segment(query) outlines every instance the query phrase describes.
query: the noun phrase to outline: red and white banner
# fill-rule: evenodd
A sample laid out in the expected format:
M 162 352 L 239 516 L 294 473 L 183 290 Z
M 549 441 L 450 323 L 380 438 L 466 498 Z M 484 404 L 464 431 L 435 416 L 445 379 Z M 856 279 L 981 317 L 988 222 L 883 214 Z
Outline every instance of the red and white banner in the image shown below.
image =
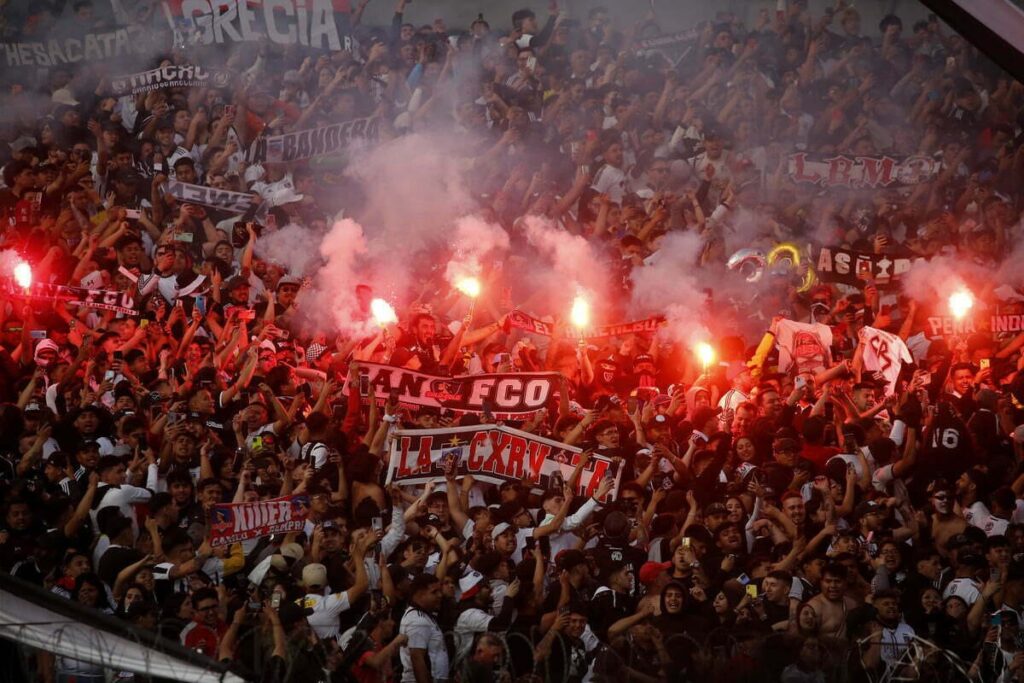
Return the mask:
M 837 188 L 872 189 L 910 186 L 933 180 L 941 165 L 931 157 L 919 155 L 906 157 L 829 155 L 801 152 L 790 155 L 788 162 L 788 175 L 794 183 L 812 184 L 824 187 Z
M 534 493 L 541 493 L 557 484 L 557 480 L 568 481 L 578 460 L 581 449 L 505 426 L 493 425 L 472 426 L 417 430 L 397 430 L 392 441 L 387 481 L 403 485 L 423 484 L 445 478 L 445 469 L 453 467 L 456 477 L 472 474 L 475 480 L 498 484 L 508 481 L 526 481 Z M 597 454 L 592 454 L 581 475 L 576 493 L 581 496 L 593 495 L 603 478 L 612 478 L 616 482 L 608 496 L 615 498 L 622 472 L 611 459 Z
M 216 504 L 211 514 L 211 525 L 210 546 L 217 547 L 279 533 L 286 533 L 303 530 L 309 510 L 309 496 L 298 495 L 263 501 L 244 503 Z

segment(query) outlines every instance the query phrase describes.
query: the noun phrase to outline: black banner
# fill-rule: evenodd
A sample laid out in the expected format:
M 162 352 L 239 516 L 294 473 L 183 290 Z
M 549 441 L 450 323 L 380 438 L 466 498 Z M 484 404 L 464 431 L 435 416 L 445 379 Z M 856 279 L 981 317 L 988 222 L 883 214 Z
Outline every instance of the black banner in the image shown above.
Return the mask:
M 69 286 L 40 283 L 33 283 L 28 290 L 12 282 L 6 282 L 3 286 L 4 293 L 13 298 L 31 300 L 60 301 L 99 310 L 106 310 L 134 316 L 140 314 L 134 308 L 134 301 L 130 295 L 125 292 L 89 289 Z
M 257 138 L 250 148 L 248 155 L 248 163 L 279 162 L 288 162 L 336 153 L 349 145 L 352 141 L 361 139 L 372 141 L 378 139 L 380 120 L 376 117 L 367 117 L 321 127 L 273 136 Z
M 110 84 L 112 94 L 118 96 L 142 93 L 169 87 L 188 87 L 192 86 L 222 88 L 230 84 L 233 76 L 231 71 L 219 69 L 207 69 L 201 66 L 179 65 L 167 65 L 147 71 L 113 78 Z
M 494 416 L 512 419 L 529 415 L 544 407 L 557 387 L 559 375 L 555 373 L 519 373 L 487 374 L 444 377 L 429 375 L 403 368 L 372 363 L 360 363 L 379 399 L 385 400 L 390 392 L 397 391 L 399 403 L 414 406 L 442 408 L 460 412 L 482 413 L 486 403 Z M 346 393 L 350 388 L 346 382 Z
M 656 51 L 663 48 L 671 48 L 695 42 L 699 38 L 703 25 L 671 34 L 665 34 L 641 40 L 636 43 L 638 50 L 643 52 Z
M 833 282 L 856 286 L 863 286 L 866 280 L 872 280 L 877 286 L 885 286 L 899 281 L 905 273 L 909 271 L 915 261 L 921 258 L 900 257 L 858 251 L 837 247 L 822 247 L 818 248 L 815 270 L 819 279 L 825 282 Z
M 49 67 L 86 61 L 100 61 L 137 54 L 143 49 L 142 28 L 130 26 L 107 32 L 86 33 L 77 38 L 51 39 L 44 41 L 13 43 L 0 43 L 0 50 L 5 55 L 7 67 L 26 66 Z

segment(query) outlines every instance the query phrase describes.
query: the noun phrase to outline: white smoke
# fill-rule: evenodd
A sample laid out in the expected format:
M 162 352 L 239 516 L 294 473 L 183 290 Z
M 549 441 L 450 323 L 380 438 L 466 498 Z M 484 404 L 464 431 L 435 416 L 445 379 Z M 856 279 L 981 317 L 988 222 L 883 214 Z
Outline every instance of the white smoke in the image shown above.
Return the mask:
M 664 311 L 667 319 L 665 334 L 674 342 L 689 346 L 711 337 L 704 320 L 705 287 L 707 283 L 702 280 L 705 273 L 698 270 L 698 261 L 703 245 L 701 238 L 695 232 L 673 232 L 666 236 L 653 264 L 633 271 L 633 308 L 635 313 L 645 315 Z
M 486 256 L 506 252 L 510 246 L 508 233 L 498 225 L 489 223 L 475 216 L 464 216 L 456 221 L 455 231 L 452 237 L 453 255 L 447 266 L 445 275 L 448 282 L 454 286 L 463 278 L 480 276 L 482 270 L 482 261 Z
M 360 311 L 356 297 L 356 286 L 361 283 L 362 262 L 367 252 L 367 246 L 362 226 L 350 219 L 343 219 L 334 224 L 319 246 L 319 255 L 325 264 L 318 270 L 310 288 L 301 290 L 298 302 L 302 320 L 321 330 L 331 322 L 336 330 L 356 334 L 365 334 L 368 328 Z
M 524 233 L 529 244 L 546 263 L 535 263 L 529 278 L 532 285 L 557 296 L 560 301 L 550 303 L 561 307 L 579 293 L 587 297 L 593 302 L 606 296 L 609 282 L 606 264 L 602 262 L 592 243 L 582 236 L 572 234 L 557 226 L 549 219 L 537 216 L 526 216 L 523 221 Z M 595 305 L 595 313 L 599 315 L 599 307 Z
M 255 252 L 259 258 L 282 265 L 290 274 L 301 277 L 311 274 L 321 262 L 321 256 L 318 250 L 311 248 L 310 244 L 319 242 L 323 236 L 309 228 L 291 223 L 278 230 L 260 236 L 256 243 Z

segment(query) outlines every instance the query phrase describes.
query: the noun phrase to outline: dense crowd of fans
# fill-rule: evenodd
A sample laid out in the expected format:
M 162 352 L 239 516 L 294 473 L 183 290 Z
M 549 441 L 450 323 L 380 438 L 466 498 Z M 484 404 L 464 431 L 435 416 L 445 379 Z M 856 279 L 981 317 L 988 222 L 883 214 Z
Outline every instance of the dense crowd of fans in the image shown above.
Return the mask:
M 762 11 L 749 27 L 727 13 L 699 26 L 694 37 L 655 50 L 640 41 L 666 32 L 652 13 L 631 26 L 614 26 L 605 7 L 569 19 L 556 5 L 452 31 L 399 0 L 390 28 L 362 25 L 366 0 L 342 17 L 356 39 L 338 52 L 253 44 L 230 50 L 179 45 L 137 70 L 196 59 L 243 72 L 226 87 L 174 87 L 115 97 L 103 68 L 87 64 L 4 72 L 7 118 L 0 132 L 2 248 L 31 264 L 36 282 L 130 293 L 138 315 L 0 294 L 0 570 L 266 680 L 443 681 L 754 680 L 1024 680 L 1024 377 L 1018 377 L 1024 336 L 985 330 L 943 337 L 925 323 L 933 306 L 874 281 L 804 286 L 806 270 L 761 276 L 745 301 L 709 303 L 715 361 L 702 368 L 688 347 L 659 335 L 579 341 L 563 324 L 548 338 L 509 328 L 501 293 L 513 275 L 496 267 L 483 271 L 484 293 L 470 314 L 426 257 L 416 277 L 427 293 L 398 310 L 399 323 L 371 338 L 317 326 L 301 316 L 308 273 L 289 272 L 257 246 L 286 224 L 309 229 L 311 252 L 339 209 L 359 202 L 310 163 L 247 163 L 245 151 L 257 137 L 376 115 L 382 144 L 416 131 L 456 131 L 474 147 L 464 177 L 485 216 L 522 244 L 523 217 L 543 216 L 605 255 L 611 295 L 594 305 L 621 319 L 636 274 L 656 263 L 666 235 L 693 232 L 704 245 L 693 267 L 713 279 L 736 249 L 813 241 L 893 257 L 951 257 L 995 271 L 1019 238 L 1022 88 L 936 19 L 908 25 L 888 14 L 874 30 L 841 1 L 818 17 L 800 0 Z M 612 458 L 623 473 L 610 501 L 608 480 L 590 497 L 576 495 L 575 479 L 539 495 L 521 483 L 490 484 L 459 476 L 421 487 L 385 485 L 391 430 L 480 423 L 481 418 L 360 397 L 359 365 L 372 361 L 438 375 L 554 370 L 563 378 L 549 409 L 510 425 Z M 927 182 L 857 192 L 792 183 L 786 162 L 793 151 L 931 158 L 939 169 Z M 311 508 L 304 531 L 211 548 L 212 506 L 308 494 Z M 55 653 L 21 650 L 25 668 L 46 681 L 144 680 Z M 774 342 L 793 320 L 828 326 L 832 344 L 818 365 L 785 367 Z M 257 195 L 259 211 L 246 217 L 177 200 L 162 191 L 168 179 Z M 64 3 L 6 14 L 5 40 L 44 35 Z M 885 330 L 907 342 L 913 356 L 888 358 L 899 371 L 869 366 L 863 329 Z M 81 27 L 104 26 L 103 8 L 78 0 L 59 15 Z M 978 299 L 1014 314 L 1024 296 L 996 282 Z M 522 308 L 535 316 L 560 315 L 541 296 Z M 738 225 L 742 215 L 757 215 L 756 235 Z M 159 9 L 137 21 L 167 28 Z M 354 293 L 369 316 L 370 286 Z

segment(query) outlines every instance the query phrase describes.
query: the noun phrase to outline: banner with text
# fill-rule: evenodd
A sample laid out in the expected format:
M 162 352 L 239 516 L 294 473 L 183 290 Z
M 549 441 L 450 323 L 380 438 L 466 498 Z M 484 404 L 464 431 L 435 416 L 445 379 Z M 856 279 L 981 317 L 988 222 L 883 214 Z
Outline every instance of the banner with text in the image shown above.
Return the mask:
M 379 119 L 375 116 L 329 125 L 314 129 L 307 129 L 279 135 L 257 138 L 251 145 L 248 155 L 248 163 L 281 162 L 288 162 L 332 154 L 342 150 L 355 140 L 375 141 L 379 135 Z
M 949 316 L 931 316 L 927 318 L 929 336 L 933 337 L 946 336 L 959 336 L 974 333 L 978 331 L 985 331 L 993 333 L 1017 333 L 1024 332 L 1024 314 L 993 314 L 987 317 L 978 316 L 959 319 Z
M 171 195 L 181 202 L 197 204 L 230 212 L 242 214 L 249 211 L 255 207 L 255 195 L 224 190 L 172 180 L 168 180 L 163 186 L 163 190 L 166 195 Z
M 794 182 L 832 188 L 870 189 L 911 186 L 930 181 L 937 175 L 941 164 L 930 157 L 917 155 L 908 157 L 827 155 L 799 152 L 790 155 L 788 162 L 789 177 Z
M 870 280 L 879 286 L 884 286 L 897 282 L 909 270 L 916 259 L 864 252 L 837 247 L 827 247 L 823 246 L 818 248 L 815 270 L 820 280 L 827 282 L 835 282 L 859 287 L 864 285 L 866 280 Z
M 350 37 L 338 28 L 331 0 L 308 0 L 299 4 L 293 0 L 264 0 L 260 3 L 242 2 L 238 1 L 225 3 L 217 0 L 184 0 L 180 3 L 163 2 L 164 14 L 175 36 L 175 44 L 181 46 L 189 43 L 202 45 L 267 41 L 283 45 L 299 45 L 334 51 L 352 49 Z M 180 5 L 180 15 L 172 5 Z
M 379 400 L 385 400 L 393 391 L 400 403 L 412 406 L 440 408 L 469 413 L 484 413 L 486 407 L 496 419 L 513 419 L 525 417 L 545 407 L 558 385 L 559 377 L 558 373 L 520 373 L 486 374 L 443 377 L 425 374 L 403 368 L 372 363 L 361 363 L 360 368 L 368 379 L 368 385 L 373 386 Z M 346 382 L 345 393 L 350 390 Z
M 422 484 L 444 478 L 449 470 L 458 478 L 471 473 L 475 480 L 498 484 L 508 481 L 527 481 L 534 493 L 539 494 L 557 485 L 559 479 L 568 482 L 579 459 L 580 449 L 509 427 L 493 425 L 474 425 L 441 429 L 397 430 L 391 448 L 387 481 L 405 485 Z M 617 465 L 604 455 L 592 454 L 583 469 L 576 491 L 579 496 L 593 495 L 603 478 L 613 478 L 615 483 L 607 497 L 615 498 L 621 474 Z
M 126 315 L 138 315 L 132 297 L 126 292 L 102 290 L 34 282 L 28 290 L 8 280 L 1 288 L 4 294 L 13 298 L 41 301 L 59 301 L 89 308 L 112 311 Z
M 703 23 L 689 29 L 670 34 L 665 34 L 654 36 L 636 41 L 637 54 L 644 55 L 661 54 L 674 63 L 678 63 L 696 44 L 706 24 Z
M 633 334 L 654 332 L 666 323 L 666 319 L 662 316 L 655 316 L 647 319 L 625 323 L 601 326 L 585 330 L 581 336 L 586 339 L 598 339 Z M 550 337 L 554 332 L 552 324 L 535 318 L 519 310 L 514 310 L 507 317 L 509 327 L 525 330 L 532 333 Z
M 107 32 L 87 33 L 79 37 L 69 38 L 54 38 L 43 41 L 12 43 L 0 43 L 0 50 L 5 55 L 7 67 L 20 66 L 52 67 L 83 62 L 98 62 L 139 53 L 143 44 L 141 28 L 128 26 Z
M 207 87 L 220 88 L 228 86 L 231 82 L 233 75 L 231 71 L 220 69 L 207 69 L 201 66 L 187 65 L 166 65 L 148 71 L 115 77 L 110 82 L 111 94 L 118 96 L 142 93 L 169 87 Z
M 282 534 L 303 530 L 309 510 L 309 496 L 297 495 L 262 501 L 244 503 L 216 504 L 211 513 L 211 525 L 210 546 L 216 547 L 277 534 Z

